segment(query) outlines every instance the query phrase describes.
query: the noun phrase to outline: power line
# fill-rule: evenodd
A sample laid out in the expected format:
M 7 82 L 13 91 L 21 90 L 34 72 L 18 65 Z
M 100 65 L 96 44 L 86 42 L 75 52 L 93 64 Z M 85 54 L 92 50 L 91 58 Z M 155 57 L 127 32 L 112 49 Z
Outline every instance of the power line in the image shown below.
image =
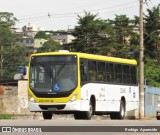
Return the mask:
M 127 5 L 137 2 L 137 0 L 136 1 L 132 1 L 127 3 L 117 5 L 109 7 L 99 9 L 91 10 L 89 11 L 92 12 L 101 11 L 115 8 Z M 79 11 L 81 12 L 74 12 L 59 14 L 50 14 L 50 17 L 55 16 L 53 17 L 58 16 L 71 15 L 75 15 L 80 14 L 85 12 L 83 11 Z M 44 16 L 38 16 L 34 17 L 26 18 L 19 19 L 19 21 L 26 20 L 38 19 L 42 19 L 48 17 L 47 15 L 42 15 Z
M 52 18 L 51 18 L 51 14 L 49 18 L 51 19 L 53 19 L 58 18 L 64 18 L 75 17 L 76 13 L 75 15 L 64 15 L 58 16 L 54 16 L 54 18 L 53 17 L 52 15 Z M 135 7 L 138 7 L 138 5 L 134 6 L 132 6 L 125 8 L 113 11 L 112 10 L 110 11 L 105 12 L 107 11 L 104 12 L 106 13 L 108 13 L 113 12 L 111 13 L 124 10 L 129 9 L 133 8 L 132 9 Z M 35 21 L 37 21 L 47 18 L 47 16 L 43 17 L 45 18 L 41 18 L 33 19 L 32 22 Z M 27 20 L 23 20 L 20 22 L 25 21 Z

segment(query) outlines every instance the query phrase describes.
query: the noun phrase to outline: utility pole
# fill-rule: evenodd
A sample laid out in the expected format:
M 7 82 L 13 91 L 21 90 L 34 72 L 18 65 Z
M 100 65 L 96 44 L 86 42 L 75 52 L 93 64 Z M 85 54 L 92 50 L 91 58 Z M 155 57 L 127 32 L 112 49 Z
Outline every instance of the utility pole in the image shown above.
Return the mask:
M 143 31 L 143 0 L 140 0 L 140 57 L 139 62 L 140 66 L 139 75 L 140 80 L 139 81 L 139 118 L 142 119 L 144 118 L 144 46 Z

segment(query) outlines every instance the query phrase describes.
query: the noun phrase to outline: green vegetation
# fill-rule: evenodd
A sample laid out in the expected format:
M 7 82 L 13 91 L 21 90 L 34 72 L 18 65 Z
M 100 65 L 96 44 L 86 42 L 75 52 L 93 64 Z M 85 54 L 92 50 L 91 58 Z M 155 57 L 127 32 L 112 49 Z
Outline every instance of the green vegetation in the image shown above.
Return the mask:
M 26 65 L 27 63 L 27 59 L 26 57 L 27 53 L 27 49 L 26 47 L 17 45 L 16 42 L 20 40 L 21 38 L 12 31 L 11 28 L 16 22 L 17 20 L 12 13 L 4 12 L 0 12 L 0 79 L 3 80 L 4 78 L 7 79 L 13 79 L 14 74 L 17 73 L 17 69 L 19 65 Z
M 144 37 L 145 55 L 144 61 L 145 59 L 145 79 L 147 80 L 147 84 L 151 86 L 155 86 L 160 87 L 160 3 L 158 6 L 153 8 L 152 10 L 148 9 L 148 15 L 145 16 L 145 27 L 144 32 L 145 30 Z
M 59 50 L 63 47 L 60 45 L 61 44 L 57 42 L 52 40 L 48 40 L 50 41 L 45 42 L 42 47 L 41 47 L 37 50 L 38 54 L 40 52 L 54 52 Z
M 13 119 L 11 115 L 7 114 L 0 114 L 0 119 Z
M 51 36 L 49 35 L 47 35 L 44 31 L 40 31 L 36 33 L 38 34 L 35 35 L 35 39 L 47 39 Z

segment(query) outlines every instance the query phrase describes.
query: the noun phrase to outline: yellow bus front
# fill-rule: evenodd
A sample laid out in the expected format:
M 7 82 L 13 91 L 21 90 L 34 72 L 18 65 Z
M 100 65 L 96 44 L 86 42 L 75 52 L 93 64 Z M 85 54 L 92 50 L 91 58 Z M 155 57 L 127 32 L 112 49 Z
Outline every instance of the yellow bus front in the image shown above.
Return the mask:
M 61 112 L 78 111 L 81 109 L 80 96 L 80 76 L 78 63 L 78 57 L 77 55 L 61 54 L 43 54 L 33 54 L 30 59 L 29 76 L 28 90 L 29 96 L 29 108 L 31 112 L 42 112 L 46 111 L 53 112 Z

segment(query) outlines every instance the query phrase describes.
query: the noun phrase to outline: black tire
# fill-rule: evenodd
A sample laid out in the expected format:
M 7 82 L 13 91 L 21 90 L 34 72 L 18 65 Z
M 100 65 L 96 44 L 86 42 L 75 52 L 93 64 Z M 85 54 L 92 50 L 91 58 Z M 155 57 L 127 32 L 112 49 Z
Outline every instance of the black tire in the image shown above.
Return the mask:
M 93 112 L 93 105 L 91 101 L 90 102 L 89 107 L 90 105 L 89 111 L 83 112 L 78 112 L 74 114 L 74 118 L 78 120 L 84 119 L 89 120 L 92 118 Z
M 91 100 L 89 106 L 89 111 L 85 112 L 84 111 L 83 117 L 84 115 L 84 119 L 89 120 L 92 118 L 93 112 L 93 104 Z
M 120 110 L 117 115 L 117 118 L 120 119 L 124 119 L 125 115 L 125 104 L 123 100 L 121 100 L 120 106 Z
M 43 118 L 43 119 L 47 119 L 48 120 L 52 119 L 52 113 L 50 112 L 42 112 Z
M 114 112 L 110 114 L 110 118 L 113 119 L 124 119 L 125 115 L 125 104 L 123 100 L 121 100 L 120 107 L 120 111 L 118 112 Z
M 110 118 L 113 119 L 117 119 L 117 113 L 116 112 L 112 112 L 110 115 Z
M 160 120 L 160 116 L 156 116 L 157 120 Z
M 77 112 L 74 114 L 74 118 L 77 120 L 85 119 L 83 117 L 83 116 L 82 112 Z

